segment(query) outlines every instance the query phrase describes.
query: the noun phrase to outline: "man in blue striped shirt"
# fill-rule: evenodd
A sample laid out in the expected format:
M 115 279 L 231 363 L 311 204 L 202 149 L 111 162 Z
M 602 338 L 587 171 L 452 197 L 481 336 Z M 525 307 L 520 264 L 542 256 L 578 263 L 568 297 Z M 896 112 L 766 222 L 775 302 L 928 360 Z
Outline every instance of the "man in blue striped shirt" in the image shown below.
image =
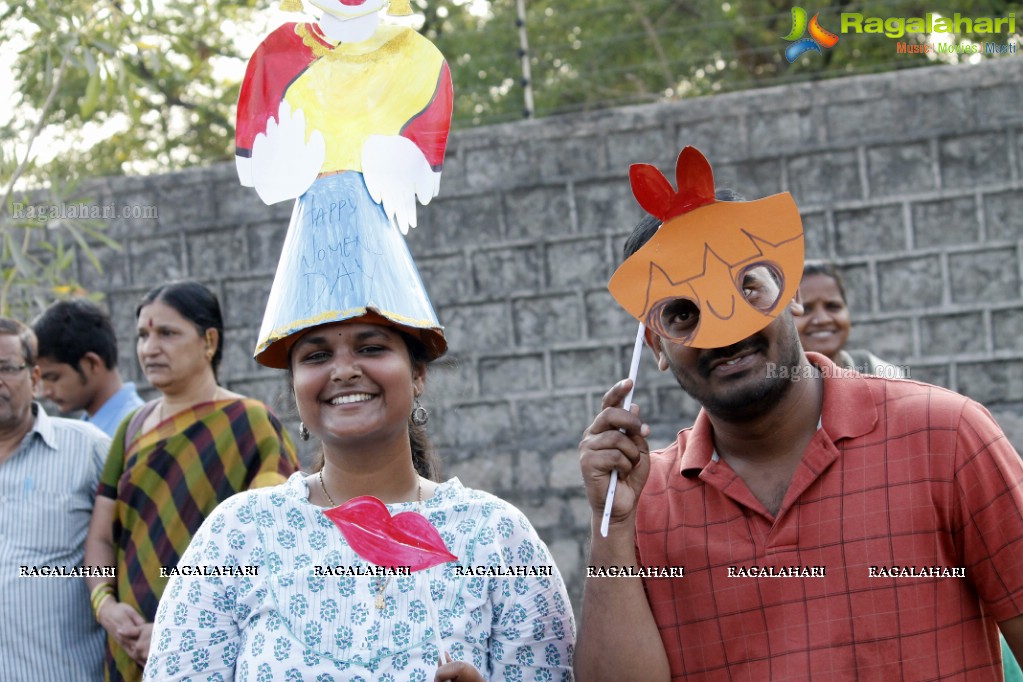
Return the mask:
M 90 568 L 81 566 L 85 539 L 99 478 L 109 446 L 109 438 L 88 422 L 50 417 L 32 398 L 40 377 L 35 362 L 37 345 L 33 332 L 15 320 L 0 317 L 0 679 L 4 682 L 36 681 L 93 682 L 102 678 L 104 637 L 91 612 L 88 592 L 82 573 Z

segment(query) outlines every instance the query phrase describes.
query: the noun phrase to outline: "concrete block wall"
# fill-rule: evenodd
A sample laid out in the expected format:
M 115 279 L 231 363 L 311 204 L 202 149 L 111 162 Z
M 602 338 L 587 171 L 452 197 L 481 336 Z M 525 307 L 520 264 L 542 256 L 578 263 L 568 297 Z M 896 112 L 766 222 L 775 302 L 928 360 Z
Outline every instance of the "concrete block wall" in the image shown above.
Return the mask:
M 909 367 L 913 377 L 952 388 L 984 402 L 998 418 L 1018 449 L 1023 447 L 1023 93 L 1023 59 L 842 79 L 459 131 L 451 137 L 440 196 L 419 212 L 420 225 L 408 239 L 448 336 L 451 354 L 431 372 L 425 399 L 432 412 L 430 427 L 448 473 L 508 499 L 522 508 L 552 548 L 578 607 L 590 514 L 580 487 L 575 447 L 607 388 L 627 373 L 636 326 L 614 303 L 605 289 L 627 234 L 642 213 L 630 192 L 626 171 L 632 162 L 654 163 L 669 173 L 679 150 L 688 143 L 700 147 L 712 162 L 719 186 L 729 186 L 752 198 L 790 190 L 805 216 L 808 256 L 835 258 L 846 275 L 855 322 L 852 344 Z M 232 164 L 160 176 L 101 180 L 93 187 L 101 203 L 157 205 L 159 219 L 115 221 L 110 230 L 125 250 L 103 252 L 104 276 L 82 274 L 88 287 L 105 291 L 125 347 L 122 369 L 132 378 L 140 375 L 130 350 L 136 301 L 151 285 L 174 278 L 195 277 L 216 289 L 225 308 L 227 348 L 221 378 L 235 390 L 263 398 L 296 426 L 283 374 L 254 364 L 251 355 L 291 206 L 264 207 L 253 191 L 238 186 Z M 699 408 L 645 357 L 635 398 L 654 427 L 653 444 L 662 446 L 693 419 Z

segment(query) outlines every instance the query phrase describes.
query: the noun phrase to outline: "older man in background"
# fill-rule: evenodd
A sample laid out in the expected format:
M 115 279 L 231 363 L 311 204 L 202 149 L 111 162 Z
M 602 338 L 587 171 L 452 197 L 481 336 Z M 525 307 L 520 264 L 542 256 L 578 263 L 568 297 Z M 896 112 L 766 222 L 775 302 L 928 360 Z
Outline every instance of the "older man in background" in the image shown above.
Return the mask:
M 88 591 L 82 574 L 90 568 L 81 566 L 86 535 L 99 478 L 109 446 L 109 438 L 90 423 L 48 416 L 43 408 L 32 399 L 41 373 L 36 365 L 37 341 L 32 331 L 18 321 L 0 317 L 0 681 L 51 680 L 65 682 L 94 682 L 102 677 L 104 635 L 90 612 Z

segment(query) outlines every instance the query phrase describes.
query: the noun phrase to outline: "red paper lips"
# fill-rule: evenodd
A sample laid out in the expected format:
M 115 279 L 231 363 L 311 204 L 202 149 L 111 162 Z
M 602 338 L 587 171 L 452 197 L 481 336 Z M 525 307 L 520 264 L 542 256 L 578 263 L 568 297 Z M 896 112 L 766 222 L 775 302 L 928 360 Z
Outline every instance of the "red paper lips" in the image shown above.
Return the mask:
M 456 556 L 450 553 L 439 533 L 426 518 L 416 512 L 404 512 L 391 516 L 383 502 L 373 496 L 359 496 L 341 505 L 323 512 L 339 529 L 353 550 L 364 560 L 377 566 L 390 567 L 409 566 L 413 572 L 424 570 L 443 563 L 457 560 Z

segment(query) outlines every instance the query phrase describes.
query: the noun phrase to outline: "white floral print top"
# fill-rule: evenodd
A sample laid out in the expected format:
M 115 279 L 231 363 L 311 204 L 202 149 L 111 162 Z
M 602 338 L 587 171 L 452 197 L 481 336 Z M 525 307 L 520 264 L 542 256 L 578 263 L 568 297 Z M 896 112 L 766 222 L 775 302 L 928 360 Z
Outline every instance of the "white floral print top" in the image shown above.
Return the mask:
M 374 570 L 354 553 L 335 525 L 309 499 L 304 474 L 296 473 L 282 486 L 245 491 L 222 503 L 196 533 L 169 583 L 158 609 L 145 676 L 146 681 L 331 682 L 432 682 L 439 658 L 433 623 L 439 620 L 442 646 L 456 660 L 471 662 L 488 680 L 516 682 L 571 680 L 574 621 L 564 584 L 548 550 L 524 515 L 515 507 L 487 493 L 466 488 L 455 478 L 440 485 L 422 511 L 459 560 L 406 576 L 349 575 Z M 418 502 L 387 505 L 391 514 L 417 510 Z

